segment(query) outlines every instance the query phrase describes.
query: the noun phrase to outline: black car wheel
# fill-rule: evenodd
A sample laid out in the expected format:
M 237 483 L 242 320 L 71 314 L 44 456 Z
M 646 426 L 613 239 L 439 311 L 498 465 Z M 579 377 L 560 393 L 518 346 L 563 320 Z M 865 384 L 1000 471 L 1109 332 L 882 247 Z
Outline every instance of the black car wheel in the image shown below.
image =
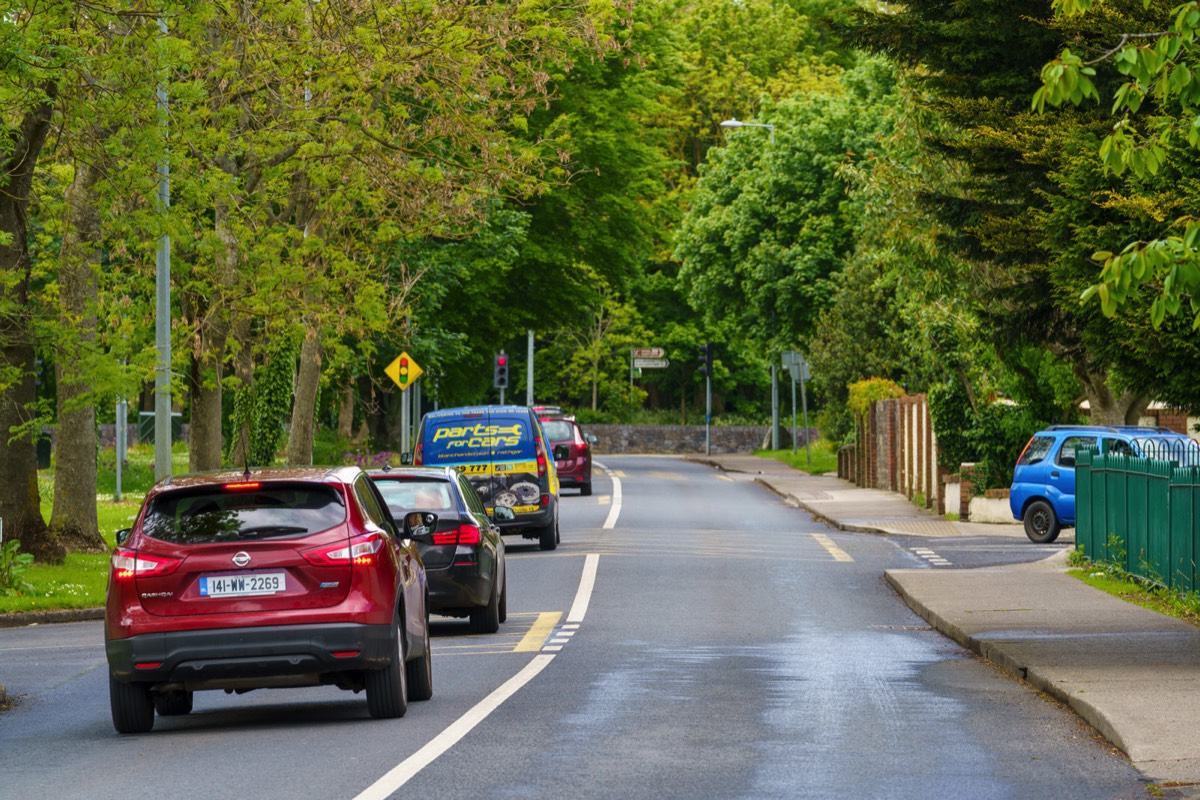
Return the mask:
M 499 620 L 502 624 L 506 621 L 507 615 L 507 578 L 505 572 L 503 580 L 499 602 Z
M 1030 504 L 1026 510 L 1023 521 L 1026 534 L 1032 542 L 1041 544 L 1055 542 L 1060 532 L 1061 526 L 1052 506 L 1046 501 L 1039 500 Z
M 177 691 L 164 694 L 157 694 L 153 696 L 154 708 L 160 716 L 181 716 L 189 714 L 193 709 L 193 703 L 194 691 Z
M 153 728 L 155 710 L 148 687 L 141 683 L 125 683 L 118 681 L 110 675 L 110 701 L 112 721 L 117 732 L 123 734 L 149 733 Z
M 582 483 L 580 488 L 580 492 L 582 496 L 588 496 L 592 495 L 592 483 L 590 480 Z
M 403 717 L 407 710 L 407 671 L 404 658 L 405 637 L 402 623 L 398 620 L 396 625 L 397 631 L 396 647 L 390 664 L 382 669 L 365 671 L 364 680 L 368 710 L 373 718 L 381 719 Z
M 409 701 L 424 701 L 431 698 L 433 693 L 432 682 L 431 651 L 428 624 L 427 621 L 424 632 L 424 655 L 406 663 L 407 697 Z
M 494 633 L 499 630 L 500 622 L 499 604 L 500 600 L 500 593 L 498 581 L 494 581 L 487 606 L 473 608 L 470 612 L 470 623 L 472 631 L 478 633 Z

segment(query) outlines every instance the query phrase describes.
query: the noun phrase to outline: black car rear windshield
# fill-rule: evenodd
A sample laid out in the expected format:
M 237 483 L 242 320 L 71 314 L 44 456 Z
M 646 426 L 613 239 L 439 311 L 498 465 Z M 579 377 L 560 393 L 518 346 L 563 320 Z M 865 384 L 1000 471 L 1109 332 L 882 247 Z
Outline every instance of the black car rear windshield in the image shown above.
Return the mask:
M 452 486 L 447 480 L 438 478 L 400 478 L 398 479 L 380 479 L 375 481 L 376 485 L 393 515 L 400 515 L 411 510 L 434 511 L 457 510 L 452 494 Z
M 155 499 L 147 512 L 142 531 L 155 539 L 178 544 L 202 544 L 260 539 L 301 538 L 336 526 L 347 519 L 343 496 L 332 487 L 318 484 L 265 484 L 251 488 L 231 488 L 216 486 L 166 493 Z

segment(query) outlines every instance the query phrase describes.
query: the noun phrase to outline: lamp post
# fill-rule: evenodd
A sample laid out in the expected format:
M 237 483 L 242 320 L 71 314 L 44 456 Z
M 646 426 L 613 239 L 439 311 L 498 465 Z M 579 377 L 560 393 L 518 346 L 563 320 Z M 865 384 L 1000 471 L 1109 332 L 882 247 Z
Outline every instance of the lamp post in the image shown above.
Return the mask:
M 771 368 L 772 404 L 771 443 L 772 450 L 779 450 L 779 435 L 778 380 L 776 367 L 772 364 Z M 770 138 L 769 143 L 774 146 L 775 138 L 775 125 L 764 123 L 751 123 L 742 121 L 735 118 L 731 118 L 720 123 L 720 127 L 726 129 L 734 129 L 747 127 L 768 129 Z
M 734 118 L 720 122 L 720 127 L 728 129 L 733 129 L 747 127 L 763 128 L 769 130 L 770 134 L 770 143 L 774 145 L 774 133 L 775 127 L 773 124 L 757 123 L 751 123 L 738 120 Z

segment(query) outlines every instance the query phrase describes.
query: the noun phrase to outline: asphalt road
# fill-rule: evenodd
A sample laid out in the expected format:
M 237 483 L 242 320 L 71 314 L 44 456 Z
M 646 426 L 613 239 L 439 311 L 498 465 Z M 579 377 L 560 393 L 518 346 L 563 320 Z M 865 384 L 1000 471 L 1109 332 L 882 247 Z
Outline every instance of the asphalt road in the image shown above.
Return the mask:
M 551 553 L 509 538 L 509 619 L 495 636 L 470 636 L 463 621 L 434 619 L 434 699 L 413 705 L 403 720 L 371 721 L 362 698 L 333 688 L 197 694 L 193 715 L 160 719 L 149 736 L 117 736 L 110 723 L 100 623 L 76 623 L 0 630 L 0 679 L 17 703 L 0 717 L 0 798 L 371 798 L 825 798 L 1137 798 L 1150 796 L 1139 773 L 1072 713 L 1003 676 L 927 627 L 883 582 L 884 568 L 938 566 L 915 549 L 918 539 L 833 532 L 752 482 L 734 480 L 711 468 L 670 458 L 608 457 L 590 498 L 565 492 L 561 547 Z M 940 542 L 945 551 L 1002 564 L 1005 542 Z M 1030 543 L 1011 540 L 1013 559 L 1028 557 Z

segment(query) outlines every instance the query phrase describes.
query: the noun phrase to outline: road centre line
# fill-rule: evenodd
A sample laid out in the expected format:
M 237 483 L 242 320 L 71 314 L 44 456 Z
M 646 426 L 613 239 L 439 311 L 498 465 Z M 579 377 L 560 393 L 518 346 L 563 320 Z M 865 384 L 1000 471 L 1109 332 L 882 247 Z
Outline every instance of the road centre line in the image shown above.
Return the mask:
M 541 650 L 543 645 L 554 629 L 562 615 L 561 612 L 541 612 L 530 629 L 518 644 L 513 648 L 512 652 L 536 652 Z
M 843 562 L 853 562 L 854 560 L 850 555 L 835 544 L 830 537 L 821 533 L 811 534 L 812 538 L 826 550 L 836 561 Z
M 541 672 L 557 656 L 540 652 L 523 669 L 495 690 L 417 751 L 389 771 L 357 796 L 353 800 L 385 800 L 435 760 L 445 753 L 494 711 Z M 588 554 L 575 599 L 568 615 L 568 624 L 575 628 L 584 619 L 594 585 L 599 559 L 598 554 Z M 535 622 L 535 628 L 547 617 L 552 615 L 551 629 L 561 615 L 542 613 Z
M 448 750 L 501 705 L 535 677 L 554 659 L 554 655 L 538 654 L 519 672 L 495 690 L 416 752 L 395 767 L 357 796 L 354 800 L 384 800 L 389 797 L 431 763 Z
M 603 529 L 613 529 L 620 514 L 622 503 L 622 488 L 620 479 L 616 473 L 602 465 L 601 466 L 610 477 L 613 483 L 612 498 L 612 505 L 609 513 L 603 525 Z
M 583 572 L 574 602 L 567 616 L 567 623 L 581 623 L 585 615 L 593 589 L 600 556 L 594 553 L 589 553 L 586 557 Z

